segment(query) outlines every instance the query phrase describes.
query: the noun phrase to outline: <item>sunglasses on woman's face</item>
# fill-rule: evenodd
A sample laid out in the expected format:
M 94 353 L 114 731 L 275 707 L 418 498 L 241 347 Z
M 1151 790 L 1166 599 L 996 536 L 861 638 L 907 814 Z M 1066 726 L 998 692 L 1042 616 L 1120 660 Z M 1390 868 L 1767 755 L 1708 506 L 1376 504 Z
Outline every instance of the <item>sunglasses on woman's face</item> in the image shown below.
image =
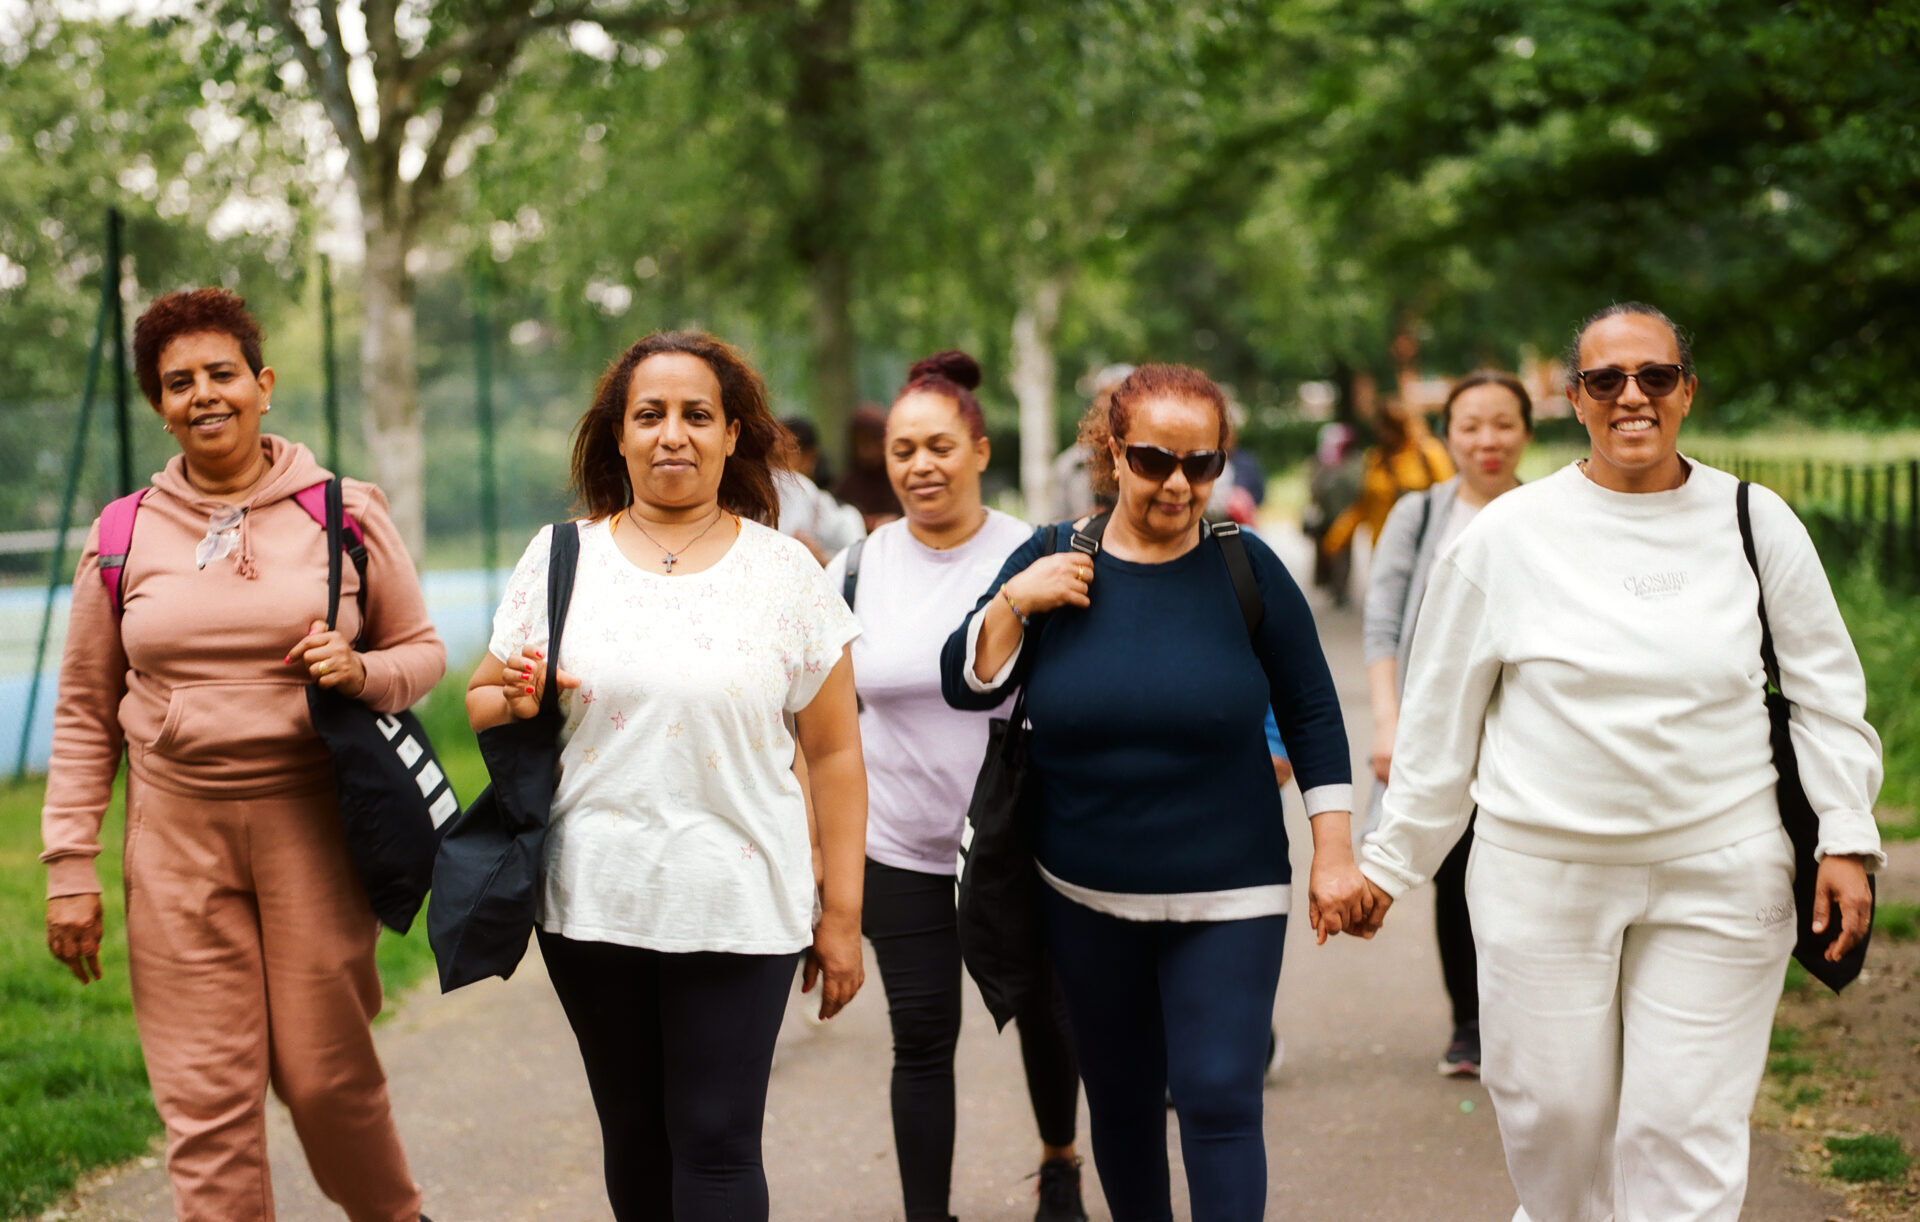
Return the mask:
M 1643 393 L 1651 399 L 1658 399 L 1674 392 L 1682 381 L 1685 371 L 1680 364 L 1651 364 L 1631 373 L 1614 367 L 1578 371 L 1577 377 L 1589 396 L 1598 402 L 1611 402 L 1619 398 L 1630 379 L 1636 382 Z
M 1159 446 L 1143 443 L 1132 443 L 1125 446 L 1124 451 L 1129 468 L 1143 478 L 1161 483 L 1171 477 L 1176 467 L 1182 470 L 1190 484 L 1210 482 L 1220 476 L 1226 464 L 1226 452 L 1219 449 L 1204 449 L 1189 451 L 1183 455 Z

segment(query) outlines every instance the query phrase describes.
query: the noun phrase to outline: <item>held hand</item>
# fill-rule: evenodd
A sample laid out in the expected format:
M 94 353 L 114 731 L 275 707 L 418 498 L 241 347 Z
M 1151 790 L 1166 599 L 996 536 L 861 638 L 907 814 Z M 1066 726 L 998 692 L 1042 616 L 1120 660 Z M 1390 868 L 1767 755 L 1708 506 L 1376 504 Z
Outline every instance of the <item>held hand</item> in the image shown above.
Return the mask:
M 1865 863 L 1859 857 L 1830 855 L 1821 860 L 1816 878 L 1811 929 L 1817 933 L 1825 932 L 1836 909 L 1841 928 L 1823 956 L 1830 962 L 1837 962 L 1861 941 L 1869 925 L 1872 903 Z
M 1075 551 L 1044 556 L 1006 582 L 1003 589 L 1024 615 L 1030 616 L 1069 605 L 1084 608 L 1090 606 L 1090 584 L 1093 579 L 1094 564 L 1091 558 Z
M 1310 873 L 1309 896 L 1309 919 L 1317 937 L 1317 944 L 1324 944 L 1329 936 L 1345 932 L 1371 938 L 1370 924 L 1372 915 L 1373 888 L 1359 870 L 1350 852 L 1322 850 L 1315 853 Z
M 48 946 L 53 956 L 64 964 L 82 984 L 102 978 L 98 955 L 105 925 L 100 894 L 92 893 L 58 897 L 48 900 L 47 913 Z
M 515 719 L 526 719 L 537 715 L 543 695 L 547 669 L 543 651 L 523 649 L 506 662 L 503 677 L 503 692 L 509 712 Z M 579 679 L 562 668 L 556 671 L 557 683 L 562 690 L 577 690 L 581 684 Z
M 1371 912 L 1361 924 L 1350 932 L 1370 940 L 1382 927 L 1388 910 L 1394 901 L 1390 894 L 1369 879 L 1366 880 L 1370 893 L 1372 904 Z
M 330 688 L 349 698 L 358 698 L 365 686 L 366 674 L 364 663 L 341 632 L 327 629 L 325 621 L 317 620 L 311 623 L 307 635 L 294 645 L 284 660 L 287 665 L 301 664 L 321 687 Z
M 851 1001 L 864 982 L 864 966 L 861 951 L 858 919 L 847 920 L 828 914 L 823 916 L 814 933 L 814 941 L 806 956 L 802 986 L 802 992 L 811 992 L 817 982 L 821 984 L 822 995 L 819 1016 L 823 1021 L 832 1018 Z

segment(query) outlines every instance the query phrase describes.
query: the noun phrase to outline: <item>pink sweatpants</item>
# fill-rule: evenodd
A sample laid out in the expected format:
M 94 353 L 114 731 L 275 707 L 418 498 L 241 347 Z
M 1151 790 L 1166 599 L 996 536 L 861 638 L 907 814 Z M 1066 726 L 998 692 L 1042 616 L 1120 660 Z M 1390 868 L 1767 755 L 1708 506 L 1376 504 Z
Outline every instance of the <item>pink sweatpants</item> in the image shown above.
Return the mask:
M 167 1157 L 179 1222 L 269 1222 L 274 1216 L 265 1138 L 265 1096 L 269 1083 L 289 1108 L 318 1187 L 355 1222 L 416 1222 L 421 1203 L 391 1116 L 387 1087 L 369 1029 L 382 998 L 373 955 L 378 928 L 347 854 L 331 792 L 230 800 L 176 794 L 138 777 L 130 782 L 125 873 L 133 1003 L 153 1093 L 168 1134 Z

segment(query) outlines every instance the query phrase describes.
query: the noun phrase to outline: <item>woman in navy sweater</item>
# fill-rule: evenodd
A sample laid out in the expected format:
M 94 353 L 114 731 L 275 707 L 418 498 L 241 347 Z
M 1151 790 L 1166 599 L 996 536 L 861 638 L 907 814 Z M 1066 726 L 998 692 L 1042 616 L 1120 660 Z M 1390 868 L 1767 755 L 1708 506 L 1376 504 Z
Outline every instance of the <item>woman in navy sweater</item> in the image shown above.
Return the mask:
M 1352 880 L 1350 761 L 1336 694 L 1305 600 L 1277 558 L 1259 539 L 1241 535 L 1265 609 L 1250 637 L 1221 548 L 1200 516 L 1231 439 L 1224 395 L 1203 373 L 1181 366 L 1147 365 L 1134 372 L 1082 426 L 1096 478 L 1117 481 L 1117 500 L 1095 557 L 1055 547 L 1067 530 L 1045 527 L 1013 554 L 942 652 L 943 695 L 954 708 L 995 708 L 1012 684 L 1025 683 L 1041 809 L 1037 838 L 1045 930 L 1065 994 L 1090 1107 L 1095 1159 L 1114 1222 L 1164 1222 L 1172 1217 L 1164 1112 L 1169 1087 L 1179 1121 L 1195 1222 L 1235 1222 L 1262 1217 L 1266 1195 L 1262 1081 L 1290 898 L 1288 843 L 1262 724 L 1270 706 L 1292 756 L 1316 842 L 1308 914 L 1320 939 L 1368 919 L 1370 893 Z

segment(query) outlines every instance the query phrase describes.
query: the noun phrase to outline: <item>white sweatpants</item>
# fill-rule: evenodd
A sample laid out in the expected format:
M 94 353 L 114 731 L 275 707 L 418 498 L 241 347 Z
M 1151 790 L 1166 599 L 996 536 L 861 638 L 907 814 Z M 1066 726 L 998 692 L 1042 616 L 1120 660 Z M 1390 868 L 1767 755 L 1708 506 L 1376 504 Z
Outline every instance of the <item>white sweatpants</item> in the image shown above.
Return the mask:
M 1767 1053 L 1770 1029 L 1795 935 L 1792 849 L 1783 831 L 1772 831 L 1721 849 L 1652 865 L 1593 865 L 1525 855 L 1476 839 L 1465 885 L 1478 952 L 1483 1078 L 1494 1103 L 1510 1172 L 1521 1206 L 1513 1222 L 1737 1222 L 1747 1182 L 1750 1115 Z

